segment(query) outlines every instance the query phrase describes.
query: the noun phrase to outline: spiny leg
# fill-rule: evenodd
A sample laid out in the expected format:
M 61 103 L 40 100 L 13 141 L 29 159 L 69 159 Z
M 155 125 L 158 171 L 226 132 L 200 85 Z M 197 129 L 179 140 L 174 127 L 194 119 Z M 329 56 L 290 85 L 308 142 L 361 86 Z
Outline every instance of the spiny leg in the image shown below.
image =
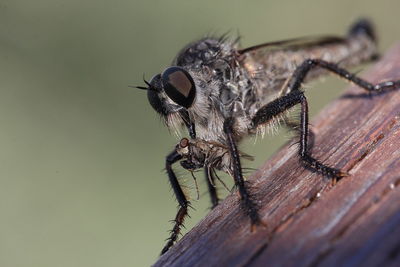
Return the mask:
M 308 103 L 306 97 L 302 93 L 299 98 L 301 106 L 300 123 L 300 137 L 299 150 L 299 154 L 304 165 L 307 167 L 317 171 L 327 176 L 331 177 L 335 179 L 340 178 L 347 175 L 346 173 L 334 168 L 329 167 L 325 165 L 318 161 L 310 155 L 308 148 L 309 131 L 308 128 Z
M 347 174 L 339 170 L 329 167 L 321 163 L 312 157 L 308 151 L 308 140 L 309 136 L 308 123 L 308 106 L 306 98 L 300 90 L 301 85 L 309 71 L 316 67 L 320 67 L 329 71 L 349 81 L 370 92 L 379 92 L 386 90 L 396 89 L 400 88 L 400 80 L 396 81 L 388 81 L 376 84 L 369 83 L 365 80 L 360 78 L 335 64 L 318 59 L 307 59 L 296 69 L 288 83 L 289 90 L 287 95 L 281 97 L 269 103 L 260 109 L 252 119 L 253 127 L 255 128 L 262 124 L 267 123 L 276 116 L 281 114 L 297 104 L 301 104 L 300 138 L 299 154 L 303 162 L 306 166 L 327 176 L 338 178 L 345 176 Z
M 173 164 L 182 159 L 182 156 L 178 154 L 176 150 L 172 151 L 166 158 L 166 169 L 168 176 L 170 182 L 175 195 L 180 206 L 174 221 L 174 225 L 167 243 L 162 250 L 161 254 L 163 254 L 169 250 L 173 245 L 178 238 L 185 218 L 188 214 L 187 210 L 190 204 L 182 190 L 182 189 L 172 168 L 172 164 Z
M 218 204 L 219 200 L 217 192 L 217 189 L 215 185 L 215 179 L 214 175 L 213 170 L 211 167 L 207 166 L 203 169 L 205 170 L 206 181 L 207 183 L 210 196 L 212 205 L 212 209 L 216 207 Z
M 299 155 L 303 164 L 307 167 L 330 177 L 339 178 L 345 175 L 341 171 L 327 166 L 312 157 L 308 151 L 308 107 L 306 98 L 303 92 L 295 89 L 288 94 L 277 99 L 260 108 L 253 118 L 252 120 L 253 128 L 256 128 L 261 125 L 267 123 L 277 116 L 278 116 L 298 104 L 301 104 L 300 134 L 300 138 Z
M 327 70 L 353 83 L 371 93 L 374 92 L 380 92 L 386 90 L 400 89 L 400 80 L 394 81 L 387 81 L 375 84 L 373 84 L 355 75 L 333 63 L 318 59 L 307 59 L 294 72 L 288 84 L 289 92 L 299 91 L 301 86 L 307 75 L 313 68 L 319 67 Z M 309 167 L 323 173 L 323 174 L 338 178 L 348 175 L 345 173 L 340 171 L 326 166 L 320 163 L 309 155 L 308 150 L 308 106 L 307 101 L 304 95 L 300 98 L 301 106 L 300 139 L 300 148 L 299 150 L 300 156 L 305 164 Z
M 389 81 L 373 84 L 361 78 L 350 72 L 345 69 L 341 68 L 336 64 L 328 62 L 323 60 L 317 59 L 308 59 L 303 62 L 295 71 L 292 76 L 288 84 L 289 91 L 299 90 L 303 81 L 306 77 L 307 73 L 314 68 L 319 67 L 327 70 L 349 81 L 370 92 L 380 92 L 384 90 L 396 89 L 400 89 L 400 80 L 394 81 Z
M 258 208 L 256 204 L 253 200 L 249 192 L 247 184 L 244 180 L 242 173 L 242 171 L 239 152 L 236 145 L 234 138 L 233 126 L 234 122 L 234 118 L 230 117 L 230 118 L 225 119 L 223 126 L 224 132 L 226 134 L 230 155 L 232 162 L 233 170 L 233 174 L 236 186 L 237 186 L 241 197 L 241 202 L 244 208 L 246 213 L 251 219 L 252 227 L 258 224 L 262 224 L 260 217 L 259 218 Z
M 289 130 L 294 131 L 299 137 L 301 134 L 301 130 L 300 123 L 296 120 L 297 121 L 286 119 L 285 120 L 285 125 Z M 312 148 L 314 144 L 315 140 L 315 135 L 313 131 L 309 128 L 308 129 L 308 149 Z M 296 144 L 295 142 L 294 144 Z

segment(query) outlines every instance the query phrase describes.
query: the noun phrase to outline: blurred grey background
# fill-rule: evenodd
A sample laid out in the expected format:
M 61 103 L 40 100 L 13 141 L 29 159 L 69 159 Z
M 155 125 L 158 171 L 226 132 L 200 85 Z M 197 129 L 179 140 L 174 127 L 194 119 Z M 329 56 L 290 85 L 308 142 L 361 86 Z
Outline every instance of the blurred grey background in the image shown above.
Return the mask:
M 263 42 L 315 34 L 343 34 L 354 20 L 361 16 L 368 16 L 375 22 L 380 41 L 380 51 L 384 51 L 400 37 L 398 22 L 400 2 L 396 0 L 390 1 L 341 0 L 333 1 L 169 1 L 153 0 L 144 1 L 128 0 L 105 1 L 99 0 L 0 0 L 0 258 L 0 266 L 148 266 L 156 260 L 172 225 L 167 221 L 174 217 L 177 205 L 163 170 L 164 158 L 179 139 L 168 132 L 148 103 L 145 92 L 127 87 L 130 85 L 143 85 L 142 74 L 148 79 L 163 70 L 186 43 L 210 33 L 240 32 L 242 45 L 247 46 Z M 342 91 L 346 84 L 331 78 L 308 90 L 311 109 L 314 114 Z M 282 135 L 266 138 L 255 145 L 251 139 L 240 148 L 255 156 L 257 160 L 245 166 L 256 168 L 289 138 L 283 130 Z M 188 230 L 207 214 L 209 205 L 204 183 L 200 181 L 201 201 L 193 201 L 192 217 L 187 223 Z M 186 184 L 193 186 L 190 178 Z

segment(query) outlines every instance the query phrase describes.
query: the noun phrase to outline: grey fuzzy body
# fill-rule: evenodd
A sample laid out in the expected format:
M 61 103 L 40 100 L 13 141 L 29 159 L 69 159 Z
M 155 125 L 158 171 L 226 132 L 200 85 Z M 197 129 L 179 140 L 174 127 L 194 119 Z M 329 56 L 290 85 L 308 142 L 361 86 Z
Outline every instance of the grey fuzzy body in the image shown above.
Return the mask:
M 196 131 L 196 139 L 189 143 L 193 146 L 204 145 L 204 142 L 209 142 L 215 148 L 215 144 L 219 144 L 218 154 L 227 145 L 226 136 L 223 130 L 223 124 L 226 118 L 233 117 L 235 121 L 233 130 L 235 139 L 238 143 L 243 137 L 261 132 L 262 133 L 275 122 L 283 118 L 276 118 L 258 127 L 254 127 L 251 122 L 253 117 L 260 108 L 281 96 L 289 93 L 286 84 L 298 66 L 307 59 L 320 59 L 337 64 L 343 67 L 353 66 L 369 60 L 376 55 L 376 46 L 374 40 L 365 34 L 351 34 L 346 38 L 327 37 L 316 39 L 296 39 L 283 46 L 267 46 L 254 49 L 240 50 L 237 41 L 233 41 L 223 38 L 205 38 L 190 44 L 182 49 L 171 65 L 184 68 L 192 77 L 196 88 L 196 93 L 194 101 L 191 107 L 187 109 L 191 121 L 195 123 Z M 192 160 L 203 161 L 203 166 L 208 162 L 209 166 L 229 173 L 230 166 L 229 157 L 222 157 L 211 154 L 218 150 L 210 148 L 208 152 L 203 149 L 194 149 L 190 156 Z M 166 111 L 165 118 L 168 128 L 180 128 L 184 123 L 184 119 L 179 112 L 183 109 L 175 103 L 164 93 L 160 91 L 159 96 Z M 325 73 L 319 70 L 313 70 L 307 77 L 307 82 Z M 206 160 L 213 157 L 221 159 L 221 162 Z M 187 159 L 189 154 L 182 154 Z
M 208 189 L 213 207 L 218 206 L 219 199 L 215 182 L 219 182 L 227 188 L 224 183 L 217 175 L 216 170 L 227 173 L 233 178 L 241 198 L 241 205 L 251 221 L 252 227 L 263 223 L 259 210 L 259 205 L 243 175 L 241 159 L 253 159 L 238 149 L 238 143 L 245 137 L 264 132 L 270 127 L 281 121 L 298 132 L 298 156 L 304 166 L 336 180 L 347 175 L 347 173 L 326 165 L 311 156 L 310 150 L 310 132 L 308 126 L 308 104 L 301 85 L 329 71 L 371 92 L 400 87 L 400 81 L 394 81 L 372 84 L 343 69 L 376 58 L 375 35 L 371 23 L 367 20 L 361 19 L 350 27 L 347 37 L 341 38 L 327 36 L 318 38 L 303 38 L 267 43 L 243 49 L 239 48 L 238 42 L 223 38 L 204 38 L 185 47 L 174 60 L 172 64 L 161 73 L 154 76 L 150 82 L 145 81 L 148 87 L 137 87 L 146 90 L 150 105 L 162 116 L 169 128 L 177 130 L 185 126 L 191 139 L 183 138 L 167 156 L 165 166 L 169 180 L 179 205 L 169 239 L 161 253 L 165 253 L 175 243 L 179 236 L 190 205 L 189 197 L 184 191 L 172 167 L 178 161 L 183 168 L 192 172 L 197 169 L 204 168 Z M 296 106 L 300 106 L 299 121 L 290 120 L 286 114 Z M 196 179 L 193 174 L 198 196 L 199 194 Z

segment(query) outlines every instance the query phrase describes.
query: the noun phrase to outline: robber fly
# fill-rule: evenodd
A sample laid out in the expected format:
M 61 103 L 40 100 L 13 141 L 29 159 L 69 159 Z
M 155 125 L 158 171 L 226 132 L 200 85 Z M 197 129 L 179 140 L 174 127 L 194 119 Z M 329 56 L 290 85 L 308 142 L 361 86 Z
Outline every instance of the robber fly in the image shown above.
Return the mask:
M 362 19 L 351 26 L 346 37 L 341 38 L 329 36 L 313 38 L 301 38 L 262 44 L 242 49 L 238 47 L 238 41 L 225 38 L 205 38 L 191 43 L 181 50 L 171 65 L 160 74 L 155 75 L 150 82 L 145 81 L 147 86 L 137 88 L 147 90 L 148 100 L 157 113 L 161 115 L 168 127 L 175 128 L 183 126 L 187 128 L 190 138 L 183 138 L 167 156 L 165 166 L 170 183 L 179 205 L 173 228 L 167 243 L 163 249 L 162 254 L 166 252 L 177 240 L 190 204 L 172 168 L 173 163 L 180 162 L 181 166 L 189 171 L 204 168 L 209 191 L 213 208 L 219 201 L 215 184 L 217 178 L 215 170 L 226 172 L 233 178 L 240 195 L 242 208 L 250 219 L 252 226 L 262 224 L 256 203 L 242 174 L 241 158 L 248 158 L 246 154 L 238 150 L 237 145 L 245 136 L 264 133 L 267 128 L 278 121 L 284 122 L 289 127 L 297 130 L 299 138 L 298 155 L 302 164 L 306 167 L 332 179 L 337 179 L 346 176 L 346 172 L 328 166 L 313 158 L 309 151 L 308 106 L 301 84 L 328 72 L 347 80 L 370 92 L 379 92 L 383 90 L 400 88 L 400 81 L 388 81 L 373 85 L 342 68 L 352 66 L 374 59 L 377 55 L 376 40 L 372 25 L 368 20 Z M 300 104 L 300 120 L 293 124 L 286 115 L 288 110 Z

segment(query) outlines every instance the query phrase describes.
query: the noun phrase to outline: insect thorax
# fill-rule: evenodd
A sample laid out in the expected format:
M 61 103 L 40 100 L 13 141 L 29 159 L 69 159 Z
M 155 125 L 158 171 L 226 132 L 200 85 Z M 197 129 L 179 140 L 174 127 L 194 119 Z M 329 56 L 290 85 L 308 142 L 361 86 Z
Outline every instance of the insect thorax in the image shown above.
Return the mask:
M 172 64 L 183 67 L 190 73 L 194 80 L 197 88 L 196 98 L 192 107 L 188 110 L 191 120 L 195 122 L 196 126 L 197 137 L 209 141 L 217 141 L 224 144 L 223 123 L 224 119 L 231 116 L 235 118 L 235 131 L 238 139 L 248 133 L 250 118 L 256 111 L 250 109 L 256 101 L 251 77 L 245 68 L 241 67 L 236 50 L 236 42 L 219 39 L 205 38 L 191 44 L 184 48 L 178 55 Z

